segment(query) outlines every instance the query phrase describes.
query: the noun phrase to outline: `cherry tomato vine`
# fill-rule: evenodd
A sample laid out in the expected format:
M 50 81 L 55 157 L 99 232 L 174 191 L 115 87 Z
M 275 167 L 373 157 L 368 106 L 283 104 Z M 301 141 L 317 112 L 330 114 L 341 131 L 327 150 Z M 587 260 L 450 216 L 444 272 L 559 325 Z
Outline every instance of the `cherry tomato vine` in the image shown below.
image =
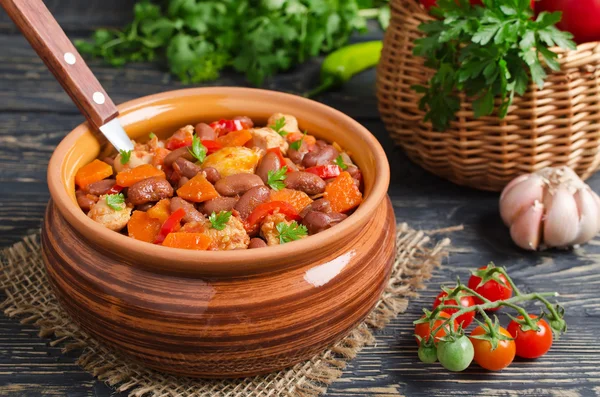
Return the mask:
M 559 293 L 524 293 L 517 287 L 504 268 L 491 264 L 473 271 L 467 286 L 458 279 L 455 288 L 442 287 L 442 291 L 437 297 L 431 311 L 424 309 L 424 315 L 415 322 L 415 336 L 419 345 L 418 355 L 422 362 L 431 363 L 438 361 L 447 369 L 453 371 L 461 371 L 467 368 L 473 360 L 485 369 L 496 371 L 507 367 L 518 356 L 525 358 L 536 358 L 545 354 L 550 348 L 554 334 L 559 335 L 567 331 L 567 326 L 564 317 L 564 309 L 558 304 L 551 303 L 548 298 L 557 297 Z M 487 313 L 496 311 L 503 306 L 518 312 L 516 317 L 507 314 L 512 320 L 507 329 L 501 327 L 496 316 L 492 319 Z M 545 306 L 540 316 L 529 314 L 521 304 L 535 300 Z M 467 337 L 465 330 L 474 319 L 478 325 Z M 483 321 L 475 319 L 475 314 L 480 314 Z

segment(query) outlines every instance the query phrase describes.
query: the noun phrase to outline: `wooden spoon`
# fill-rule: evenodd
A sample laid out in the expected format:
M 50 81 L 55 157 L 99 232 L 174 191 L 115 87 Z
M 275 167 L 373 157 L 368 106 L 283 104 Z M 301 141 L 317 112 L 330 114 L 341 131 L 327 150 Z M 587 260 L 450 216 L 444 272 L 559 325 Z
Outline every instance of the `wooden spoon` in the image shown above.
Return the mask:
M 34 49 L 65 90 L 93 128 L 101 131 L 110 142 L 114 146 L 119 150 L 132 150 L 133 146 L 131 142 L 117 118 L 119 113 L 116 107 L 57 22 L 41 0 L 0 0 L 0 3 Z

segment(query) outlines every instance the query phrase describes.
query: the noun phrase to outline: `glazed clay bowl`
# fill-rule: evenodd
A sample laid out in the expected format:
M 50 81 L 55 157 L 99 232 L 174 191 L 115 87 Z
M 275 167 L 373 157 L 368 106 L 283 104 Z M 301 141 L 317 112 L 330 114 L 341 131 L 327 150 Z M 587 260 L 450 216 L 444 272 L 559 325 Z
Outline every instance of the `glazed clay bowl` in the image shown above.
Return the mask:
M 43 256 L 49 279 L 62 306 L 86 332 L 146 366 L 169 373 L 198 377 L 240 377 L 265 373 L 289 366 L 311 357 L 342 338 L 366 316 L 376 304 L 389 278 L 394 256 L 395 222 L 393 211 L 386 194 L 389 182 L 389 168 L 385 154 L 378 142 L 365 128 L 347 116 L 322 104 L 288 94 L 252 89 L 218 87 L 180 90 L 142 98 L 120 105 L 121 120 L 131 138 L 145 139 L 151 131 L 164 138 L 183 125 L 246 114 L 259 123 L 265 123 L 270 113 L 281 112 L 296 115 L 302 128 L 323 139 L 337 142 L 352 153 L 364 176 L 365 201 L 345 222 L 315 236 L 279 246 L 255 250 L 200 252 L 163 247 L 135 240 L 109 230 L 89 219 L 77 206 L 74 193 L 74 175 L 78 169 L 98 156 L 102 145 L 86 124 L 79 125 L 59 144 L 49 164 L 48 181 L 51 197 L 42 228 Z

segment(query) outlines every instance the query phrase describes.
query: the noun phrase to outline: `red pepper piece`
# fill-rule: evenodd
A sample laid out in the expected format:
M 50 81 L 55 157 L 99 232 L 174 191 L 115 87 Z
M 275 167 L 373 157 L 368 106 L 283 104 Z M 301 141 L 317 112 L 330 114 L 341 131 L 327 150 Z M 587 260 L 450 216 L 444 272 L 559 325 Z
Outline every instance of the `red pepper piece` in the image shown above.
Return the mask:
M 156 238 L 154 242 L 156 244 L 161 244 L 165 239 L 168 234 L 174 231 L 176 227 L 180 224 L 180 222 L 186 214 L 185 210 L 183 208 L 179 208 L 179 209 L 172 213 L 166 220 L 163 224 L 159 233 Z
M 180 139 L 178 139 L 173 137 L 168 140 L 167 141 L 165 147 L 169 150 L 175 150 L 181 148 L 181 147 L 190 146 L 192 145 L 192 138 Z
M 113 194 L 117 194 L 121 192 L 124 188 L 124 187 L 117 184 L 114 185 L 108 190 L 106 194 L 109 195 Z
M 338 165 L 328 164 L 330 165 L 323 165 L 312 167 L 305 169 L 305 172 L 309 172 L 314 174 L 318 176 L 323 179 L 328 179 L 337 177 L 341 174 L 342 170 Z
M 277 147 L 273 148 L 267 149 L 267 152 L 271 152 L 276 154 L 279 160 L 280 166 L 281 164 L 280 168 L 281 168 L 287 164 L 284 157 L 283 156 L 279 147 Z M 293 172 L 290 168 L 289 166 L 287 169 L 287 173 L 289 173 Z
M 228 133 L 232 131 L 236 131 L 246 129 L 248 128 L 239 120 L 227 120 L 223 119 L 216 122 L 211 123 L 210 126 L 215 131 L 218 136 L 226 135 Z
M 202 144 L 206 147 L 207 151 L 208 156 L 209 155 L 221 149 L 222 145 L 218 142 L 214 140 L 201 140 Z
M 267 216 L 272 214 L 277 211 L 278 212 L 285 215 L 288 219 L 293 220 L 300 221 L 301 218 L 295 208 L 289 203 L 281 201 L 274 201 L 266 203 L 258 205 L 248 217 L 246 221 L 246 231 L 255 231 L 258 226 Z

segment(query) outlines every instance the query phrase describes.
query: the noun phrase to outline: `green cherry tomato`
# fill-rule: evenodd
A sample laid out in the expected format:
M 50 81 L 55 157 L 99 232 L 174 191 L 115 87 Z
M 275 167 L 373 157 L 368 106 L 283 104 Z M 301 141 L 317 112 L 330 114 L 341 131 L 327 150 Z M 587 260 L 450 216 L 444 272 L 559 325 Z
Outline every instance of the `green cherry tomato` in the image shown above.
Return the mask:
M 424 344 L 419 347 L 418 352 L 418 356 L 420 360 L 424 363 L 429 363 L 427 364 L 435 363 L 437 360 L 437 350 L 435 346 L 425 346 Z
M 474 347 L 468 337 L 464 335 L 453 341 L 439 341 L 437 348 L 437 357 L 443 367 L 449 370 L 449 371 L 458 372 L 465 370 L 471 363 L 474 357 Z

